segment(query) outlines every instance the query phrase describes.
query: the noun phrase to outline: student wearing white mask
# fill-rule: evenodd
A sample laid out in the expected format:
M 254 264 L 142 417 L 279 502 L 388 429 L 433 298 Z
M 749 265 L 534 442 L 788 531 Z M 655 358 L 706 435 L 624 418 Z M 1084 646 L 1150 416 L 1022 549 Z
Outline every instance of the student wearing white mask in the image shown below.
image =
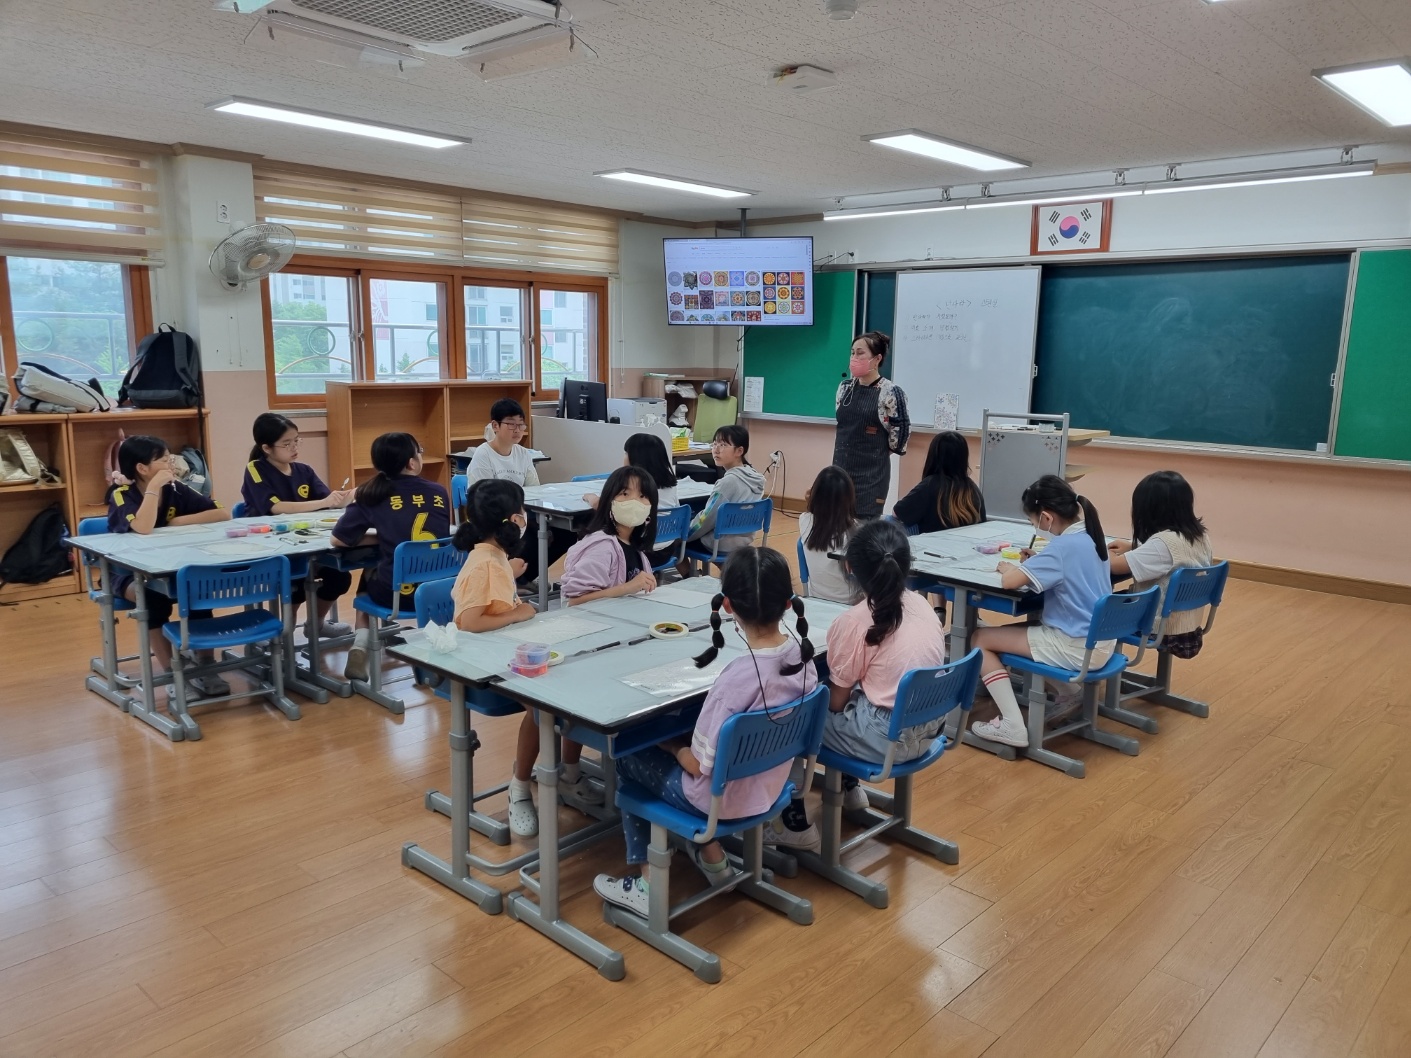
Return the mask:
M 658 490 L 650 472 L 641 467 L 627 466 L 615 470 L 605 482 L 599 503 L 584 538 L 568 550 L 561 586 L 562 595 L 573 605 L 597 598 L 611 598 L 655 590 L 656 582 L 647 553 L 656 534 Z

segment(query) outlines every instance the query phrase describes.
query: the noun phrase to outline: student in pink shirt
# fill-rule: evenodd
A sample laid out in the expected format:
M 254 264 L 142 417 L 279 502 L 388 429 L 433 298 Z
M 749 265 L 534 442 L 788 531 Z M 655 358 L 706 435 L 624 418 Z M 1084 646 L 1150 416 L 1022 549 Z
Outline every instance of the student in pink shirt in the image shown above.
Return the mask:
M 908 539 L 901 527 L 890 520 L 865 521 L 847 544 L 845 564 L 866 597 L 832 622 L 827 638 L 831 703 L 822 744 L 838 752 L 870 761 L 883 761 L 890 743 L 888 731 L 900 681 L 909 670 L 939 666 L 944 663 L 944 636 L 935 612 L 921 595 L 904 587 L 911 560 Z M 765 843 L 817 850 L 822 842 L 816 825 L 809 823 L 804 808 L 802 764 L 796 762 L 795 786 L 799 792 L 778 819 L 765 828 Z M 905 730 L 895 760 L 900 763 L 922 755 L 942 726 L 939 722 Z M 866 807 L 866 798 L 854 779 L 844 778 L 845 806 L 849 811 Z
M 726 664 L 707 695 L 689 745 L 679 742 L 666 743 L 617 760 L 618 776 L 648 788 L 676 808 L 708 815 L 711 801 L 711 780 L 721 728 L 731 715 L 754 710 L 786 710 L 801 703 L 818 684 L 802 601 L 794 596 L 791 573 L 783 556 L 771 549 L 744 547 L 732 551 L 722 571 L 721 591 L 712 602 L 713 645 L 695 660 L 700 668 L 710 664 L 726 642 L 721 630 L 720 608 L 732 615 L 749 653 Z M 720 818 L 744 818 L 768 811 L 778 797 L 790 772 L 787 762 L 766 772 L 726 783 Z M 648 882 L 637 872 L 618 877 L 602 874 L 596 877 L 593 888 L 604 900 L 646 917 L 648 912 Z M 728 882 L 734 873 L 718 841 L 701 847 L 691 846 L 692 857 L 714 887 Z M 624 812 L 622 818 L 629 868 L 647 862 L 650 822 Z M 797 619 L 798 641 L 780 624 L 791 603 Z
M 604 484 L 601 495 L 603 501 L 596 508 L 583 539 L 568 549 L 560 592 L 573 605 L 599 598 L 610 598 L 655 590 L 656 584 L 648 555 L 656 535 L 658 491 L 650 473 L 642 467 L 626 466 L 613 471 Z

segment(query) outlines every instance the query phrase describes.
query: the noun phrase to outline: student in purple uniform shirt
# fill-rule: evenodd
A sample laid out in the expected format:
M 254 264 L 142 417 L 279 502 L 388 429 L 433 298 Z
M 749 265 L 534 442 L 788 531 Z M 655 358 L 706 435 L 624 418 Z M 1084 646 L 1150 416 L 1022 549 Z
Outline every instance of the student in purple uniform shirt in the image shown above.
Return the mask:
M 433 540 L 450 536 L 450 499 L 445 487 L 421 477 L 422 448 L 412 434 L 396 432 L 379 435 L 371 445 L 371 459 L 377 475 L 356 489 L 354 502 L 345 510 L 331 536 L 334 547 L 356 547 L 370 531 L 376 531 L 380 554 L 379 564 L 371 574 L 364 572 L 359 589 L 381 607 L 393 606 L 392 569 L 396 545 L 409 540 Z M 367 680 L 367 657 L 373 632 L 368 615 L 359 611 L 354 643 L 349 652 L 344 674 L 347 679 Z M 412 611 L 410 594 L 402 600 L 406 613 Z
M 299 450 L 299 431 L 294 422 L 283 415 L 267 412 L 258 416 L 253 425 L 254 444 L 242 483 L 242 495 L 248 516 L 285 516 L 335 508 L 345 508 L 353 499 L 353 490 L 331 492 L 311 467 L 295 460 Z M 348 625 L 328 621 L 327 616 L 335 601 L 351 588 L 351 573 L 326 567 L 316 567 L 319 581 L 317 609 L 320 635 L 326 637 L 347 636 L 354 630 Z M 305 602 L 305 584 L 300 580 L 292 585 L 292 599 L 296 609 Z
M 656 582 L 647 552 L 656 535 L 658 493 L 650 473 L 641 467 L 627 466 L 613 471 L 604 484 L 602 495 L 609 501 L 597 505 L 584 537 L 568 551 L 560 589 L 570 606 L 600 598 L 610 598 L 655 590 Z
M 113 484 L 108 493 L 108 531 L 114 533 L 132 532 L 144 535 L 170 525 L 200 524 L 230 519 L 230 512 L 173 477 L 168 446 L 161 439 L 149 436 L 126 437 L 118 451 L 119 469 L 127 484 Z M 149 586 L 146 592 L 150 648 L 156 662 L 165 670 L 171 667 L 171 644 L 162 634 L 162 626 L 172 619 L 173 600 Z M 212 697 L 231 693 L 229 685 L 217 674 L 188 681 L 197 694 Z M 123 572 L 114 577 L 113 593 L 132 602 L 136 600 L 132 574 Z M 199 619 L 212 617 L 211 611 L 196 611 L 192 616 Z
M 782 555 L 772 549 L 747 546 L 732 550 L 721 574 L 721 592 L 712 599 L 712 646 L 695 660 L 700 668 L 711 664 L 725 644 L 719 613 L 722 607 L 732 616 L 749 652 L 725 665 L 708 692 L 689 743 L 672 741 L 617 760 L 618 775 L 652 790 L 674 808 L 708 814 L 711 802 L 711 779 L 722 728 L 731 715 L 761 709 L 783 711 L 800 704 L 817 686 L 813 647 L 808 638 L 802 600 L 794 596 L 791 571 Z M 745 818 L 770 810 L 789 776 L 791 762 L 786 762 L 769 771 L 727 783 L 722 798 L 721 819 Z M 601 874 L 594 880 L 594 889 L 604 900 L 646 917 L 648 907 L 648 882 L 637 873 L 617 877 Z M 713 887 L 727 883 L 734 872 L 718 841 L 690 848 L 690 854 Z M 636 868 L 647 861 L 650 822 L 624 812 L 622 818 L 629 868 Z M 797 617 L 798 642 L 781 622 L 791 605 Z

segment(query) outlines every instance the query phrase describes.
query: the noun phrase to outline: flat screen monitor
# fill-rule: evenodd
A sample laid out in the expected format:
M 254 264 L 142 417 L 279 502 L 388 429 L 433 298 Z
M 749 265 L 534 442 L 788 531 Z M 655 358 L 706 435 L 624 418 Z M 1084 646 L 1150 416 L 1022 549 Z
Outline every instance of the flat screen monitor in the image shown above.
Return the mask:
M 605 383 L 579 380 L 564 380 L 560 395 L 561 417 L 571 419 L 607 422 L 607 388 Z
M 814 323 L 813 237 L 787 237 L 779 238 L 664 238 L 666 312 L 669 324 L 689 326 L 808 326 Z

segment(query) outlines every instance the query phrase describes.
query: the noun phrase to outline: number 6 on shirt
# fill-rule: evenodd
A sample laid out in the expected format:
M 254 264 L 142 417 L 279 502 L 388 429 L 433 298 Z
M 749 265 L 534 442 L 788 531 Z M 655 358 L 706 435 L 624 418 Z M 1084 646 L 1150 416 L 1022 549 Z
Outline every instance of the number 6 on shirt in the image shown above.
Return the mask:
M 424 512 L 416 515 L 412 525 L 410 539 L 416 541 L 425 541 L 438 539 L 435 533 L 427 531 L 425 528 L 430 512 Z

